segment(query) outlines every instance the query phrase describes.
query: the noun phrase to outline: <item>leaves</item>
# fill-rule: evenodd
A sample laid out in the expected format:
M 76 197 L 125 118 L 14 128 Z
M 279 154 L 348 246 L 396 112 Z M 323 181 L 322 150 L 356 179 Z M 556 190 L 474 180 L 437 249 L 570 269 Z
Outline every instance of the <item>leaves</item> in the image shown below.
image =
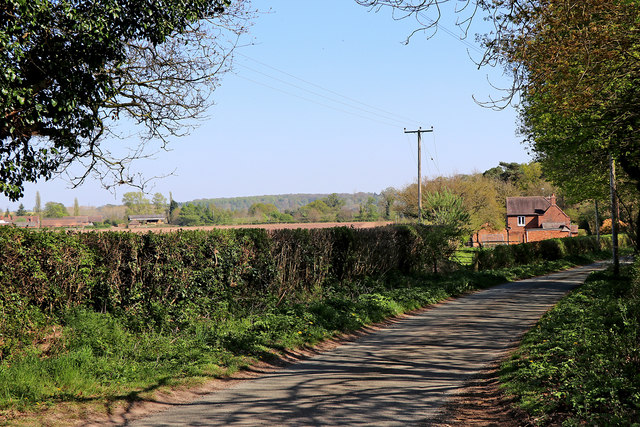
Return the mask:
M 223 1 L 193 0 L 187 2 L 175 0 L 160 3 L 110 0 L 72 2 L 51 0 L 6 0 L 0 8 L 0 107 L 0 191 L 12 199 L 21 197 L 24 184 L 62 172 L 72 163 L 81 163 L 87 172 L 71 179 L 79 185 L 91 171 L 114 176 L 116 182 L 132 182 L 128 168 L 132 160 L 142 156 L 142 146 L 134 148 L 132 157 L 115 158 L 97 143 L 110 131 L 110 120 L 124 113 L 147 128 L 148 136 L 166 142 L 166 137 L 182 134 L 183 126 L 199 116 L 209 104 L 208 96 L 217 84 L 217 75 L 227 70 L 226 60 L 235 42 L 226 43 L 226 35 L 232 40 L 244 32 L 247 16 L 243 0 L 231 5 Z

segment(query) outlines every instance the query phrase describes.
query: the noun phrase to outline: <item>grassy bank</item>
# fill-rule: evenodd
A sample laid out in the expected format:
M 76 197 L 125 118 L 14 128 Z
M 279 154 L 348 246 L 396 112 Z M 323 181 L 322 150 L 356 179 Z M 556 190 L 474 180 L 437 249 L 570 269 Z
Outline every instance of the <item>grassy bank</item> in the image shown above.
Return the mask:
M 227 375 L 259 359 L 269 359 L 282 350 L 313 344 L 340 333 L 354 331 L 365 325 L 473 290 L 570 267 L 577 261 L 588 262 L 588 257 L 573 261 L 561 260 L 486 272 L 459 271 L 443 276 L 416 274 L 411 275 L 391 274 L 376 280 L 367 279 L 324 286 L 322 295 L 310 301 L 294 303 L 271 301 L 260 311 L 247 315 L 236 315 L 224 310 L 212 311 L 210 317 L 184 315 L 184 321 L 175 321 L 170 327 L 158 328 L 151 322 L 145 327 L 140 325 L 137 317 L 120 314 L 100 313 L 80 307 L 68 310 L 57 319 L 58 323 L 46 327 L 42 337 L 29 346 L 5 358 L 0 364 L 0 415 L 8 420 L 24 411 L 37 412 L 63 402 L 104 407 L 104 402 L 128 401 L 147 398 L 159 387 L 198 383 L 210 378 Z
M 561 301 L 525 336 L 519 349 L 501 366 L 501 378 L 507 392 L 515 397 L 519 405 L 530 414 L 536 425 L 639 425 L 640 415 L 640 260 L 633 266 L 623 266 L 620 278 L 615 278 L 610 271 L 594 273 L 586 283 Z

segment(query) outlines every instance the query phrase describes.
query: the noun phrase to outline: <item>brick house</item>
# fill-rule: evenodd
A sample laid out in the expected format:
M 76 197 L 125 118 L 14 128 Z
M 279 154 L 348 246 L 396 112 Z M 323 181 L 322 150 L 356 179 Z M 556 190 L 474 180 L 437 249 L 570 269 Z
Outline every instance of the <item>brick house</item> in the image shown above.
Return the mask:
M 556 203 L 556 198 L 553 194 L 550 198 L 540 196 L 526 197 L 507 197 L 506 202 L 507 234 L 509 243 L 519 243 L 537 241 L 553 238 L 578 236 L 578 226 L 571 224 L 571 220 Z
M 550 198 L 540 196 L 524 197 L 507 197 L 506 202 L 506 229 L 501 231 L 493 230 L 480 230 L 472 237 L 471 246 L 483 246 L 488 247 L 503 244 L 514 244 L 537 241 L 553 238 L 557 238 L 577 236 L 578 232 L 578 226 L 571 223 L 570 219 L 556 203 L 556 198 L 553 194 Z

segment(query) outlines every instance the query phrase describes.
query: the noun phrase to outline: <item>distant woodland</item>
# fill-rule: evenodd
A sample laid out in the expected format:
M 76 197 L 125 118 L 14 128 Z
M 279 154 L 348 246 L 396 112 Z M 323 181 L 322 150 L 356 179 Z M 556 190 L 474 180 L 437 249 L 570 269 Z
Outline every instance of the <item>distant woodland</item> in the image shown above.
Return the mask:
M 62 203 L 48 202 L 41 207 L 38 193 L 35 208 L 31 211 L 21 205 L 17 212 L 5 212 L 5 216 L 12 215 L 39 215 L 43 217 L 89 215 L 102 215 L 104 222 L 96 227 L 106 227 L 128 224 L 128 215 L 163 215 L 170 224 L 185 226 L 212 225 L 233 225 L 258 223 L 329 222 L 371 221 L 385 220 L 398 221 L 412 221 L 418 218 L 417 185 L 413 183 L 400 188 L 389 187 L 377 193 L 289 194 L 225 198 L 205 198 L 188 201 L 175 200 L 172 194 L 131 192 L 123 194 L 122 205 L 107 205 L 99 207 L 82 206 L 76 199 L 73 207 L 65 207 Z M 547 180 L 539 163 L 533 162 L 524 164 L 500 162 L 499 165 L 481 173 L 463 174 L 426 179 L 422 181 L 423 214 L 428 215 L 431 204 L 437 199 L 455 206 L 465 223 L 463 228 L 470 233 L 483 229 L 501 229 L 504 225 L 506 196 L 548 196 L 555 193 L 561 206 L 574 222 L 589 233 L 596 233 L 594 201 L 575 203 L 563 194 L 562 190 Z M 601 222 L 610 216 L 605 207 L 599 214 Z M 601 206 L 606 206 L 606 200 L 601 200 Z

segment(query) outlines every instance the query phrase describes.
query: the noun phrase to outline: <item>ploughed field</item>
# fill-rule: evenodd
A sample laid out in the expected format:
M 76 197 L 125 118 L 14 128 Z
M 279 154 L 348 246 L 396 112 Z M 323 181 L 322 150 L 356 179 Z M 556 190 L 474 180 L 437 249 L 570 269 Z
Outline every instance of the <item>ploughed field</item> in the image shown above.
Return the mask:
M 349 227 L 359 229 L 371 228 L 389 225 L 394 223 L 391 221 L 379 221 L 377 222 L 333 222 L 311 223 L 290 223 L 268 224 L 254 224 L 232 225 L 185 226 L 142 226 L 124 229 L 116 229 L 118 230 L 145 233 L 150 231 L 155 232 L 170 232 L 180 230 L 202 230 L 225 229 L 250 228 L 260 228 L 269 230 L 286 229 L 314 229 L 340 227 Z M 105 231 L 114 231 L 114 228 Z

